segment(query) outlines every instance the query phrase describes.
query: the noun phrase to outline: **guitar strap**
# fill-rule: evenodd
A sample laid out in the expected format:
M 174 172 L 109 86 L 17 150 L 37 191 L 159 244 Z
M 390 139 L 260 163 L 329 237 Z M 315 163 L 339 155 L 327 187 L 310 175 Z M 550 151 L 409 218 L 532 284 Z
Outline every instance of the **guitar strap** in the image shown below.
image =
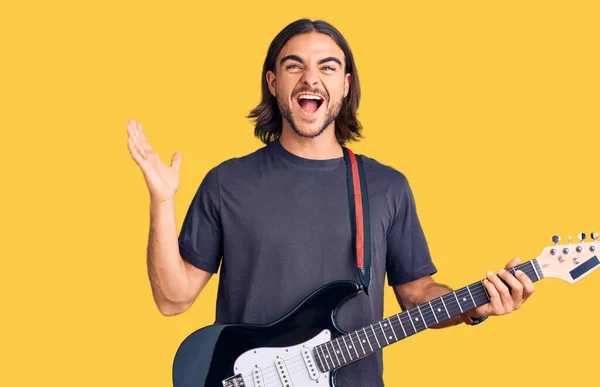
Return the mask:
M 348 197 L 353 244 L 356 257 L 356 262 L 360 280 L 366 294 L 368 295 L 368 289 L 371 277 L 371 260 L 369 211 L 367 190 L 362 159 L 360 156 L 355 156 L 353 152 L 346 147 L 342 147 L 346 166 L 347 177 Z

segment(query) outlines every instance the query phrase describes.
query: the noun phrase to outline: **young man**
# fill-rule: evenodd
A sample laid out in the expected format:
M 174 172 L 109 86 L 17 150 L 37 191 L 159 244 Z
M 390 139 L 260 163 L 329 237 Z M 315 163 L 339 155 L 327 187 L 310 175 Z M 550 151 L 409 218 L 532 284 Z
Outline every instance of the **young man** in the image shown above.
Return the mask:
M 159 310 L 165 315 L 180 314 L 190 307 L 213 273 L 220 272 L 215 322 L 268 323 L 281 317 L 319 287 L 336 280 L 347 279 L 358 281 L 351 231 L 345 163 L 342 146 L 348 141 L 359 139 L 361 127 L 355 116 L 360 98 L 360 85 L 352 53 L 346 41 L 334 27 L 322 21 L 297 20 L 282 30 L 270 45 L 262 73 L 262 102 L 250 115 L 256 122 L 255 134 L 267 145 L 251 154 L 226 161 L 211 170 L 203 180 L 189 208 L 178 239 L 174 211 L 174 197 L 179 185 L 180 153 L 175 153 L 170 167 L 164 165 L 145 139 L 140 123 L 132 120 L 128 126 L 128 146 L 132 156 L 141 169 L 151 196 L 151 222 L 148 246 L 148 269 L 153 295 Z M 418 218 L 409 183 L 401 173 L 363 155 L 370 216 L 372 275 L 368 295 L 363 293 L 344 304 L 337 316 L 340 325 L 348 332 L 382 319 L 385 274 L 402 308 L 410 308 L 451 291 L 446 286 L 435 283 L 431 276 L 436 272 Z M 535 289 L 529 278 L 518 270 L 516 276 L 502 269 L 497 275 L 490 272 L 484 284 L 492 301 L 439 326 L 449 326 L 487 316 L 505 314 L 519 308 Z M 345 367 L 338 373 L 338 386 L 383 386 L 381 351 Z M 512 260 L 506 268 L 514 267 L 519 260 Z M 512 288 L 510 292 L 501 279 Z

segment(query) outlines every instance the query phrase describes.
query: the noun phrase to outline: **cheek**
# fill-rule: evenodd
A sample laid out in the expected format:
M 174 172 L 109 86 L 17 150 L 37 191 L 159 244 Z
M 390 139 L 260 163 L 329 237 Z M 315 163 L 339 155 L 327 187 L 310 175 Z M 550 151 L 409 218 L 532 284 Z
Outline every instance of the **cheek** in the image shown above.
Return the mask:
M 344 97 L 344 83 L 342 79 L 342 81 L 336 80 L 335 82 L 331 82 L 326 85 L 327 89 L 327 91 L 332 101 L 338 101 Z
M 276 90 L 279 97 L 284 99 L 289 100 L 292 93 L 296 85 L 297 80 L 287 75 L 279 77 L 275 84 Z

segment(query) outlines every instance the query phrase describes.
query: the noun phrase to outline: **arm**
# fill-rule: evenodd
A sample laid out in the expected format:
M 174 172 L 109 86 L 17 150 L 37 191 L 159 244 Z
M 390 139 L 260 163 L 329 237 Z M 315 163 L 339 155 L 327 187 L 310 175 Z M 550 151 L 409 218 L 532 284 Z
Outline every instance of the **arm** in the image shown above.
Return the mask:
M 449 293 L 453 290 L 449 287 L 435 282 L 432 277 L 428 275 L 416 280 L 403 284 L 393 286 L 396 297 L 402 309 L 404 310 L 412 308 Z M 431 327 L 432 328 L 443 328 L 459 324 L 466 321 L 465 320 L 462 315 L 453 318 Z
M 490 302 L 437 325 L 431 328 L 442 328 L 459 324 L 463 322 L 470 324 L 470 320 L 484 316 L 501 315 L 510 313 L 520 308 L 523 303 L 529 298 L 534 291 L 534 286 L 528 276 L 517 270 L 515 277 L 507 270 L 521 263 L 519 259 L 515 258 L 496 274 L 488 271 L 487 278 L 483 282 L 490 297 Z M 437 283 L 429 276 L 424 276 L 416 280 L 393 287 L 401 309 L 409 309 L 451 292 L 451 288 L 445 285 Z
M 150 209 L 150 225 L 147 255 L 148 274 L 155 303 L 162 314 L 169 316 L 184 312 L 191 306 L 212 275 L 213 274 L 199 269 L 190 264 L 181 257 L 179 250 L 176 229 L 174 204 L 173 200 L 158 202 L 151 202 Z
M 211 277 L 210 273 L 201 270 L 191 265 L 183 259 L 179 253 L 175 219 L 174 196 L 179 187 L 179 174 L 182 158 L 180 153 L 174 153 L 170 166 L 165 165 L 146 139 L 141 124 L 135 120 L 131 120 L 127 126 L 128 140 L 128 148 L 133 159 L 142 171 L 150 197 L 150 226 L 147 253 L 148 274 L 154 299 L 159 311 L 164 315 L 173 315 L 181 313 L 189 308 Z

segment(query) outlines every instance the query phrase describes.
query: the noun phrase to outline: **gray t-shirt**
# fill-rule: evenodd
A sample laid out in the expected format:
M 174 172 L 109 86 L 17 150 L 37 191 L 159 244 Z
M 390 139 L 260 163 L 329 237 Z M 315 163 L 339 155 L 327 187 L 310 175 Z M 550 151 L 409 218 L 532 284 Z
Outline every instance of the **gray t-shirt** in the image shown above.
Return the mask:
M 202 182 L 186 214 L 179 237 L 180 255 L 193 265 L 207 272 L 220 273 L 216 310 L 216 323 L 270 323 L 280 318 L 318 288 L 333 281 L 349 279 L 359 282 L 352 242 L 345 164 L 343 157 L 327 160 L 310 160 L 291 154 L 276 141 L 246 156 L 228 160 L 209 171 Z M 364 292 L 344 304 L 336 315 L 340 326 L 348 332 L 383 319 L 383 292 L 386 273 L 389 285 L 402 284 L 436 272 L 416 211 L 414 199 L 404 174 L 362 155 L 367 185 L 370 216 L 372 277 L 368 297 Z M 338 373 L 338 386 L 383 386 L 381 350 L 373 355 L 342 368 Z

